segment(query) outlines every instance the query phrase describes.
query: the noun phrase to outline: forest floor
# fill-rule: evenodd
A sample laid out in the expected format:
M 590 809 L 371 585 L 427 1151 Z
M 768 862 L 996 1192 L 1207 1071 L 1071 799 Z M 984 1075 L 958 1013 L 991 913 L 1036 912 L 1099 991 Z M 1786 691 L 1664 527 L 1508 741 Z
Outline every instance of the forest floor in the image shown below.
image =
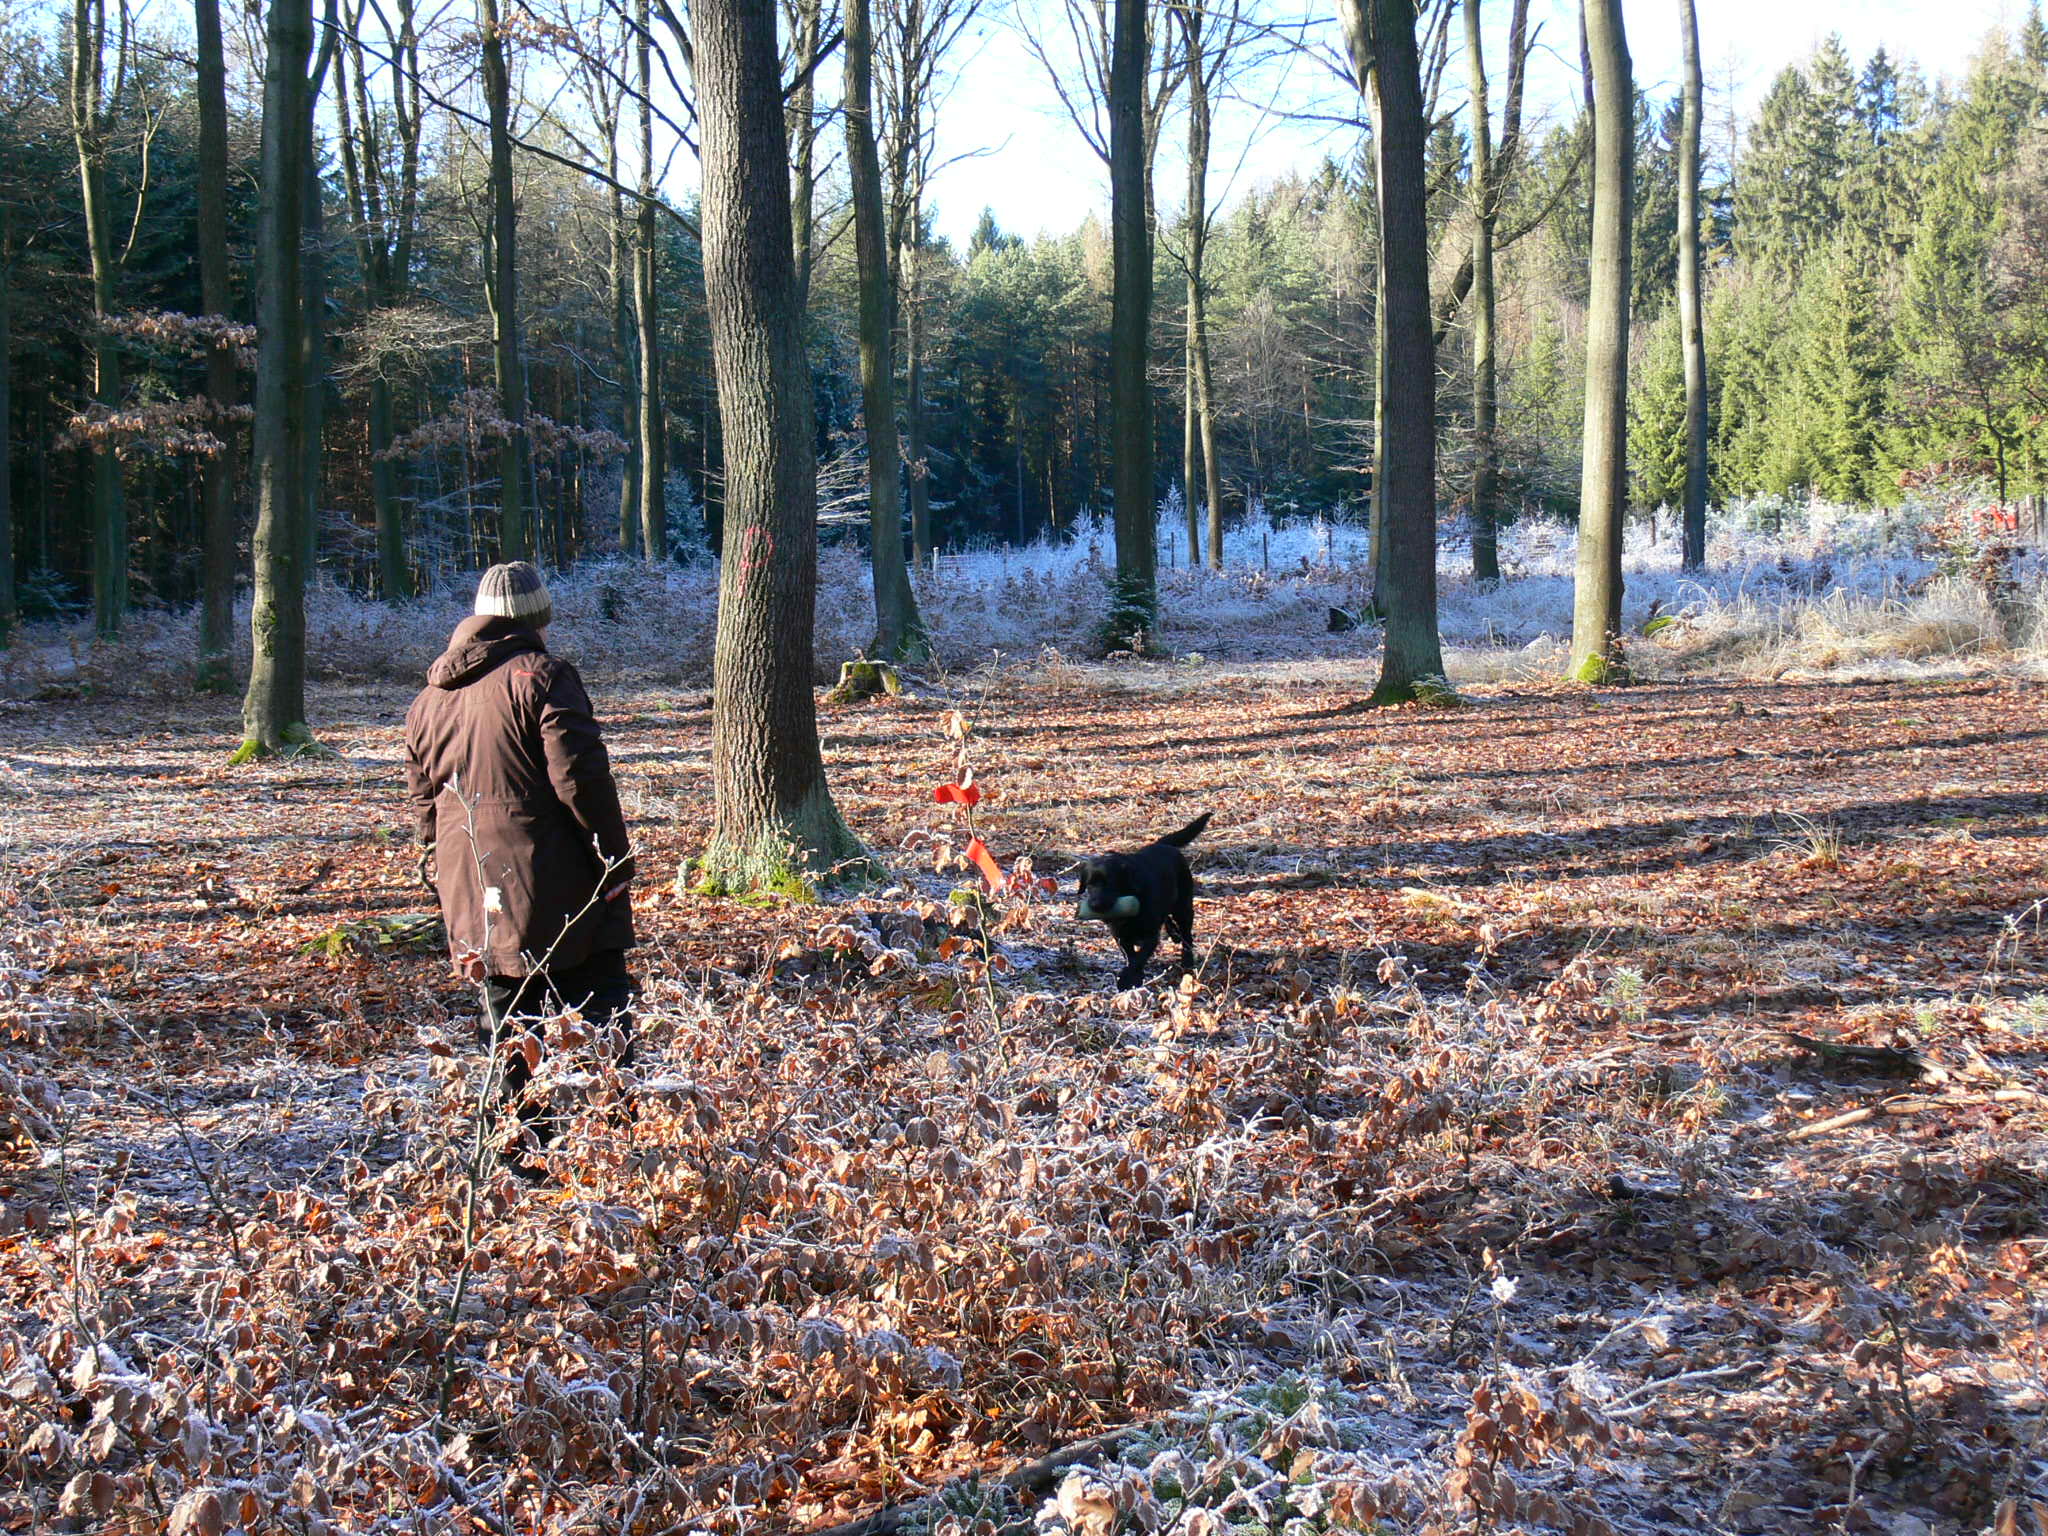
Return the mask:
M 842 810 L 901 883 L 815 904 L 676 895 L 672 878 L 709 829 L 709 721 L 703 697 L 594 688 L 640 848 L 642 1048 L 623 1072 L 565 1022 L 547 1068 L 575 1113 L 544 1185 L 468 1177 L 484 1068 L 468 996 L 422 927 L 400 772 L 401 689 L 324 690 L 312 712 L 335 757 L 230 771 L 231 706 L 173 698 L 0 705 L 0 1254 L 0 1529 L 653 1531 L 811 1529 L 907 1500 L 916 1532 L 1287 1529 L 2041 1533 L 2048 1524 L 2048 727 L 2038 687 L 1993 677 L 1930 683 L 1480 687 L 1460 709 L 1345 712 L 1350 688 L 1141 667 L 992 672 L 963 687 L 823 711 L 828 766 Z M 976 826 L 996 856 L 1045 874 L 1215 812 L 1197 846 L 1199 973 L 1117 996 L 1108 936 L 1024 881 L 984 907 L 952 900 L 950 811 L 932 801 L 966 754 L 984 791 Z M 1084 1441 L 1089 1473 L 975 1481 Z

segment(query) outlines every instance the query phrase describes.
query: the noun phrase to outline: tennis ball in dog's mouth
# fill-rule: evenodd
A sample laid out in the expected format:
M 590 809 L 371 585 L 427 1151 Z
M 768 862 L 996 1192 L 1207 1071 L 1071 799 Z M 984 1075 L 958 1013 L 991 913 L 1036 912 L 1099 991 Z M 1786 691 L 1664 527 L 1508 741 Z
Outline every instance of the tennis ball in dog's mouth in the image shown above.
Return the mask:
M 1108 920 L 1112 917 L 1129 917 L 1138 915 L 1141 903 L 1136 895 L 1127 894 L 1117 898 L 1108 910 L 1097 909 L 1084 894 L 1077 906 L 1077 917 L 1084 920 L 1095 919 Z

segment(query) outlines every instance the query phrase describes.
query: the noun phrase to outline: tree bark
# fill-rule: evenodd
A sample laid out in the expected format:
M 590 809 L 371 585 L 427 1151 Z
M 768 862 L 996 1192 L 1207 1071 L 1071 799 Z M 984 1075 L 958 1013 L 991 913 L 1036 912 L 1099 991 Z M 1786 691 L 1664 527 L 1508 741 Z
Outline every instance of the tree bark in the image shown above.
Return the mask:
M 197 686 L 204 691 L 223 691 L 231 686 L 233 605 L 238 546 L 234 491 L 239 430 L 231 420 L 237 392 L 234 347 L 222 341 L 208 353 L 206 391 L 213 415 L 213 430 L 224 446 L 202 466 L 202 594 Z M 226 233 L 227 131 L 224 48 L 217 0 L 194 0 L 197 54 L 198 161 L 196 242 L 204 311 L 225 319 L 231 306 L 231 273 Z
M 636 224 L 635 308 L 639 347 L 638 386 L 638 457 L 640 484 L 637 500 L 641 516 L 641 547 L 648 563 L 660 563 L 668 558 L 666 490 L 666 432 L 661 373 L 657 276 L 658 238 L 654 197 L 655 168 L 653 159 L 651 44 L 648 0 L 640 0 L 637 9 L 637 57 L 640 97 L 639 120 L 641 161 L 640 198 Z
M 311 739 L 305 723 L 304 525 L 307 516 L 302 426 L 307 389 L 303 269 L 308 169 L 312 139 L 312 87 L 306 71 L 314 37 L 310 0 L 272 0 L 268 10 L 256 262 L 258 353 L 253 439 L 258 518 L 253 543 L 252 666 L 244 704 L 244 740 L 235 761 L 308 745 Z
M 1703 569 L 1706 561 L 1706 510 L 1708 494 L 1708 405 L 1699 224 L 1701 137 L 1703 91 L 1694 0 L 1680 0 L 1683 67 L 1679 157 L 1679 254 L 1678 295 L 1686 401 L 1687 451 L 1682 526 L 1682 566 L 1689 570 Z
M 855 228 L 860 368 L 868 458 L 871 558 L 877 625 L 871 653 L 878 659 L 922 661 L 929 651 L 905 561 L 902 534 L 900 452 L 896 427 L 890 258 L 873 109 L 873 55 L 869 0 L 844 0 L 844 115 Z
M 751 889 L 825 871 L 862 852 L 834 805 L 825 779 L 813 695 L 816 564 L 816 493 L 810 372 L 802 344 L 774 12 L 769 0 L 694 0 L 694 58 L 702 136 L 702 251 L 726 471 L 719 612 L 714 665 L 713 726 L 714 828 L 701 862 L 709 882 Z
M 526 390 L 517 296 L 517 220 L 511 152 L 509 71 L 498 0 L 478 0 L 482 40 L 482 76 L 488 116 L 492 265 L 490 301 L 494 328 L 494 380 L 507 429 L 499 451 L 502 560 L 530 559 L 534 550 L 525 497 L 529 451 Z
M 125 12 L 113 91 L 106 90 L 106 0 L 74 0 L 70 68 L 70 114 L 78 160 L 93 302 L 93 404 L 109 412 L 118 409 L 122 390 L 118 342 L 106 328 L 115 311 L 118 262 L 113 250 L 112 211 L 108 205 L 106 183 L 107 137 L 122 94 L 127 48 Z M 108 640 L 117 636 L 128 607 L 128 534 L 120 462 L 112 444 L 103 440 L 92 443 L 93 592 L 96 634 Z
M 1144 0 L 1116 0 L 1109 88 L 1113 263 L 1111 397 L 1116 575 L 1104 640 L 1113 648 L 1144 648 L 1157 621 L 1156 572 L 1156 520 L 1153 500 L 1151 405 L 1147 376 L 1152 292 L 1146 81 L 1149 53 Z
M 11 378 L 11 327 L 12 207 L 0 198 L 0 646 L 8 642 L 17 621 L 15 558 L 15 523 L 12 499 Z
M 1475 582 L 1498 583 L 1501 576 L 1498 554 L 1498 478 L 1496 324 L 1494 240 L 1498 206 L 1493 167 L 1491 123 L 1481 29 L 1481 0 L 1465 0 L 1464 15 L 1471 98 L 1471 200 L 1474 217 L 1473 257 L 1473 392 L 1474 460 L 1470 499 L 1473 575 Z
M 1627 357 L 1630 291 L 1634 129 L 1631 71 L 1619 0 L 1582 0 L 1586 51 L 1591 71 L 1595 142 L 1592 255 L 1587 324 L 1587 373 L 1571 675 L 1586 682 L 1621 681 L 1622 534 L 1625 508 Z
M 1426 126 L 1411 0 L 1338 0 L 1356 77 L 1371 112 L 1383 279 L 1379 321 L 1385 341 L 1381 368 L 1379 472 L 1374 489 L 1380 519 L 1381 577 L 1375 598 L 1386 623 L 1382 667 L 1373 702 L 1408 700 L 1444 673 L 1436 607 L 1435 428 L 1435 363 L 1429 293 L 1429 260 L 1425 170 Z

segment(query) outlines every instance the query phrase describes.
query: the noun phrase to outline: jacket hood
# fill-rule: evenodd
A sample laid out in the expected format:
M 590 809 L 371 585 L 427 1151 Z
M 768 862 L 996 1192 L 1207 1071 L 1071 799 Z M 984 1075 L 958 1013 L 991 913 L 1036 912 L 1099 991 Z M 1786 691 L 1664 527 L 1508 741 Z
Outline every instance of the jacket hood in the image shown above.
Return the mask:
M 524 621 L 495 616 L 474 616 L 463 621 L 452 634 L 447 649 L 430 667 L 426 678 L 429 686 L 450 690 L 461 688 L 485 675 L 515 655 L 547 652 L 540 635 Z

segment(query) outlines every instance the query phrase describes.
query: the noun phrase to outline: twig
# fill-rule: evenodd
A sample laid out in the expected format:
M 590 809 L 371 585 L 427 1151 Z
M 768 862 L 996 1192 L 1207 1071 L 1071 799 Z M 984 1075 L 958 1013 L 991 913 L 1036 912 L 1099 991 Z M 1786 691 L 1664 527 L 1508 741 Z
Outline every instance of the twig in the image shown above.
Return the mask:
M 1863 1122 L 1873 1118 L 1878 1112 L 1876 1106 L 1866 1106 L 1790 1131 L 1788 1140 L 1804 1140 Z

